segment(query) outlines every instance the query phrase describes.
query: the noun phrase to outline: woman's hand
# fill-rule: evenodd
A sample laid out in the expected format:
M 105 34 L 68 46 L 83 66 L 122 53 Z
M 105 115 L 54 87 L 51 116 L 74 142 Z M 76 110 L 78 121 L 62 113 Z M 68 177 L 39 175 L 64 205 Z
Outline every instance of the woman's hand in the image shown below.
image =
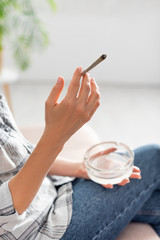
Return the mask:
M 46 102 L 45 109 L 45 116 L 46 124 L 44 132 L 42 136 L 34 150 L 22 168 L 9 182 L 9 186 L 11 193 L 14 207 L 19 214 L 23 213 L 26 210 L 33 200 L 39 189 L 41 185 L 43 180 L 51 168 L 54 161 L 62 149 L 64 144 L 71 136 L 74 133 L 86 122 L 90 119 L 98 107 L 100 103 L 99 102 L 100 94 L 99 96 L 98 88 L 94 80 L 95 79 L 90 79 L 89 75 L 85 74 L 82 79 L 82 83 L 80 87 L 80 82 L 82 69 L 81 67 L 76 69 L 68 89 L 67 95 L 66 96 L 61 103 L 58 104 L 57 101 L 62 90 L 64 85 L 64 79 L 61 77 L 59 77 L 57 83 L 53 88 Z
M 64 85 L 64 81 L 63 77 L 59 77 L 56 84 L 53 88 L 46 102 L 45 107 L 45 118 L 46 124 L 44 134 L 46 134 L 53 143 L 63 147 L 64 143 L 80 128 L 88 121 L 89 121 L 92 116 L 97 109 L 100 104 L 100 95 L 96 84 L 93 78 L 90 78 L 88 73 L 83 76 L 81 86 L 80 83 L 82 68 L 78 67 L 74 73 L 66 95 L 64 99 L 59 103 L 56 103 L 62 90 Z
M 124 180 L 117 185 L 123 186 L 130 182 L 129 178 L 131 178 L 136 179 L 141 179 L 140 169 L 138 167 L 134 166 L 133 165 L 133 170 L 131 175 L 130 176 L 130 177 L 125 179 L 122 179 Z M 79 167 L 76 172 L 76 177 L 80 178 L 89 179 L 89 177 L 87 173 L 87 172 L 84 162 L 80 162 L 82 163 L 79 163 Z M 107 185 L 102 184 L 102 186 L 104 186 L 106 188 L 113 188 L 113 184 L 105 184 Z
M 117 185 L 123 186 L 130 182 L 129 178 L 131 178 L 136 179 L 141 179 L 141 175 L 140 170 L 138 167 L 134 166 L 133 167 L 132 174 L 129 176 L 131 177 L 127 178 L 123 179 L 122 182 L 121 182 Z M 113 184 L 108 184 L 104 185 L 101 186 L 104 186 L 106 188 L 113 188 Z

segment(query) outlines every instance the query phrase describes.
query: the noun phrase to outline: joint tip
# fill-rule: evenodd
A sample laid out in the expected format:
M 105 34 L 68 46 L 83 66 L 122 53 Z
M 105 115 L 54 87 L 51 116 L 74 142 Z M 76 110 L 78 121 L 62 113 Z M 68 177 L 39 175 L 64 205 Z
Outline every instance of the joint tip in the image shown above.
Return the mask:
M 108 56 L 105 54 L 104 53 L 101 57 L 103 58 L 101 59 L 104 59 Z

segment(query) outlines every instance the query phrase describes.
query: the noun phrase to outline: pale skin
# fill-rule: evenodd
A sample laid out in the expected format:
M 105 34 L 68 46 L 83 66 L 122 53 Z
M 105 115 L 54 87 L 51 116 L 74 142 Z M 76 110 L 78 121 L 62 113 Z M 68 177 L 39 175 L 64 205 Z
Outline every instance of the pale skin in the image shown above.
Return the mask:
M 85 165 L 83 161 L 75 161 L 64 158 L 60 157 L 62 158 L 57 158 L 51 167 L 49 173 L 48 171 L 48 175 L 53 175 L 68 176 L 80 178 L 89 179 Z M 130 178 L 141 179 L 140 169 L 134 165 L 132 173 L 130 176 Z M 130 182 L 129 178 L 125 178 L 124 180 L 117 185 L 123 186 Z M 106 185 L 102 185 L 106 188 L 113 188 L 113 186 L 112 184 L 108 184 Z
M 87 122 L 89 121 L 99 106 L 100 104 L 100 96 L 98 87 L 93 78 L 90 78 L 89 74 L 85 74 L 83 77 L 81 76 L 82 71 L 82 67 L 80 67 L 75 70 L 66 95 L 62 101 L 58 104 L 58 99 L 64 87 L 64 79 L 60 76 L 57 81 L 45 103 L 45 126 L 44 131 L 35 149 L 22 168 L 9 182 L 9 186 L 11 193 L 14 207 L 18 214 L 22 214 L 28 207 L 31 203 L 39 189 L 43 180 L 47 174 L 52 175 L 73 176 L 75 177 L 89 179 L 86 169 L 83 162 L 74 162 L 67 159 L 61 159 L 57 158 L 58 154 L 61 152 L 66 141 L 79 129 Z M 139 168 L 133 167 L 131 178 L 141 178 Z M 129 179 L 124 179 L 119 185 L 124 185 L 129 182 Z M 103 185 L 107 188 L 112 188 L 112 185 Z M 80 83 L 82 77 L 82 85 Z

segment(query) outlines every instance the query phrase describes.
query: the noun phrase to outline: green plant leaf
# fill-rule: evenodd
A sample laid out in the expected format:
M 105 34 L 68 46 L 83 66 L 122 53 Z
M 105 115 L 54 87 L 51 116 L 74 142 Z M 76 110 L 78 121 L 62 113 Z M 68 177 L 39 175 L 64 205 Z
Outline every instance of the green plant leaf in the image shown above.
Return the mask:
M 56 5 L 54 0 L 47 0 L 53 12 L 54 11 L 56 10 Z
M 23 36 L 20 36 L 17 41 L 13 43 L 13 55 L 15 60 L 17 64 L 20 69 L 25 70 L 29 67 L 30 61 L 30 53 L 28 48 L 28 44 L 27 46 L 26 41 Z
M 24 70 L 28 68 L 30 64 L 32 54 L 34 50 L 39 50 L 46 47 L 49 43 L 49 39 L 48 34 L 43 24 L 40 19 L 36 7 L 36 3 L 34 6 L 34 0 L 0 0 L 0 48 L 4 48 L 3 47 L 5 41 L 3 41 L 5 34 L 7 38 L 8 38 L 12 48 L 13 54 L 15 61 L 20 69 Z M 48 3 L 52 10 L 55 11 L 56 5 L 54 0 L 47 0 Z

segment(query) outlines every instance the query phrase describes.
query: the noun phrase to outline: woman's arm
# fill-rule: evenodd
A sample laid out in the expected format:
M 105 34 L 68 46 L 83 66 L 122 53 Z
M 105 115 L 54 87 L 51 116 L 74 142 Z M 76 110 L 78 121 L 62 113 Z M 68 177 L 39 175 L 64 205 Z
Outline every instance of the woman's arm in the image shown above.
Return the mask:
M 35 149 L 21 170 L 10 180 L 9 185 L 13 201 L 14 207 L 17 211 L 20 214 L 24 212 L 30 204 L 31 203 L 39 188 L 50 167 L 62 148 L 63 147 L 54 147 L 54 145 L 50 140 L 49 142 L 47 136 L 43 135 L 40 140 Z
M 68 89 L 68 91 L 64 99 L 59 103 L 56 103 L 62 90 L 64 85 L 64 79 L 61 77 L 59 77 L 57 83 L 53 88 L 46 102 L 45 107 L 45 121 L 46 123 L 44 132 L 40 140 L 35 149 L 23 167 L 9 182 L 9 186 L 13 201 L 14 207 L 17 211 L 20 214 L 24 212 L 30 204 L 35 196 L 44 178 L 47 174 L 53 163 L 58 155 L 62 149 L 66 141 L 80 128 L 90 119 L 98 107 L 99 105 L 99 95 L 97 86 L 94 80 L 89 78 L 88 73 L 83 76 L 81 87 L 80 82 L 82 69 L 81 67 L 76 69 Z
M 63 158 L 57 158 L 53 164 L 52 165 L 48 173 L 48 175 L 54 175 L 67 176 L 79 178 L 89 179 L 85 165 L 83 161 L 75 161 Z M 141 176 L 140 169 L 134 165 L 132 173 L 130 176 L 131 177 L 122 180 L 118 185 L 123 186 L 130 182 L 129 178 L 131 178 L 137 179 L 141 179 Z M 113 188 L 113 184 L 108 184 L 106 185 L 102 185 L 106 188 Z
M 48 175 L 68 176 L 71 177 L 82 178 L 89 179 L 85 166 L 83 166 L 83 162 L 81 161 L 75 161 L 64 158 L 60 157 L 62 158 L 57 158 L 52 165 L 48 173 Z

